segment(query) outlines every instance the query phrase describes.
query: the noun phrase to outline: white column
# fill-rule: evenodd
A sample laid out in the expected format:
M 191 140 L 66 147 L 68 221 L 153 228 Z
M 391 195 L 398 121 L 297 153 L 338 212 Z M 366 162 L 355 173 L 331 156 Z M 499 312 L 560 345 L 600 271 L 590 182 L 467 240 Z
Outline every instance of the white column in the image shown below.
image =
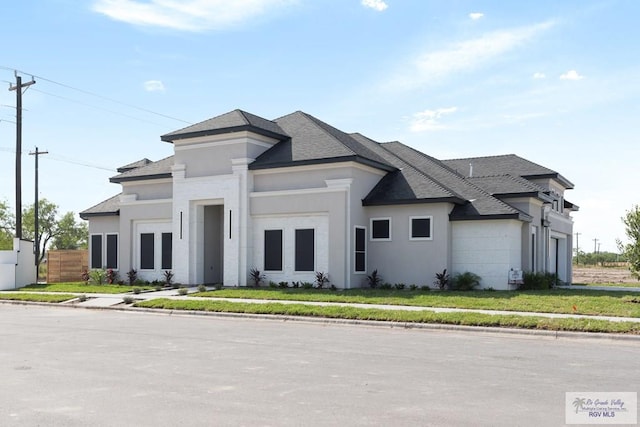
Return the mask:
M 256 159 L 248 158 L 240 158 L 236 159 L 232 159 L 232 167 L 233 175 L 238 176 L 238 207 L 237 212 L 232 215 L 237 219 L 237 226 L 239 242 L 238 267 L 237 275 L 238 279 L 237 285 L 242 286 L 246 286 L 249 264 L 249 260 L 253 259 L 252 251 L 253 247 L 250 237 L 252 234 L 249 195 L 253 190 L 253 176 L 249 172 L 248 165 Z M 224 257 L 227 258 L 226 252 Z

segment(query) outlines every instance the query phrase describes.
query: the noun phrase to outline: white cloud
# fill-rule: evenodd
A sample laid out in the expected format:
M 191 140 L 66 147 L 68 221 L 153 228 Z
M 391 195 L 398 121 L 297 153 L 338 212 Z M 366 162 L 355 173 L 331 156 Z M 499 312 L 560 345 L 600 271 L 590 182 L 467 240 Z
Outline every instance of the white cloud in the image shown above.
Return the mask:
M 474 13 L 469 13 L 469 18 L 471 18 L 473 20 L 477 20 L 483 17 L 484 15 L 484 13 L 478 12 L 472 12 Z
M 410 131 L 415 132 L 430 131 L 443 129 L 446 127 L 440 123 L 440 119 L 444 116 L 453 113 L 457 111 L 457 107 L 448 107 L 446 108 L 439 108 L 435 110 L 427 110 L 413 114 L 410 121 Z
M 560 79 L 565 80 L 580 80 L 584 78 L 585 77 L 581 75 L 575 70 L 571 70 L 567 72 L 561 75 L 560 74 Z
M 474 69 L 504 54 L 517 48 L 536 37 L 553 26 L 553 22 L 549 21 L 529 26 L 492 32 L 477 38 L 455 43 L 444 49 L 419 54 L 410 64 L 405 64 L 397 75 L 391 78 L 387 86 L 393 89 L 401 89 L 408 90 L 428 84 L 433 83 L 454 73 L 461 72 Z
M 543 73 L 541 72 L 537 72 L 532 75 L 533 79 L 545 79 L 546 77 L 547 76 Z
M 164 92 L 165 88 L 163 82 L 159 80 L 150 80 L 145 82 L 144 83 L 144 87 L 146 91 L 151 92 Z
M 371 8 L 377 11 L 383 11 L 388 8 L 388 5 L 382 0 L 361 0 L 361 4 L 366 7 Z
M 247 0 L 239 1 L 217 0 L 152 0 L 144 2 L 140 0 L 94 0 L 92 9 L 113 19 L 135 25 L 160 27 L 186 31 L 199 31 L 225 29 L 242 23 L 247 20 L 266 13 L 273 9 L 289 4 L 295 0 Z

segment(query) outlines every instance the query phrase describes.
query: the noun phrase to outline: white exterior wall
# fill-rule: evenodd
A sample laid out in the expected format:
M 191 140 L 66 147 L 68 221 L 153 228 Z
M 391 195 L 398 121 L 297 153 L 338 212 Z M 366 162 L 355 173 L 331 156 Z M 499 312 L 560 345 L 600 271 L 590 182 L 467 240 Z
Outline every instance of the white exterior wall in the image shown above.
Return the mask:
M 223 249 L 224 254 L 223 281 L 224 286 L 236 286 L 246 282 L 246 271 L 241 271 L 241 265 L 240 242 L 244 237 L 241 233 L 241 223 L 245 229 L 242 233 L 246 233 L 246 201 L 241 210 L 241 199 L 246 198 L 246 166 L 230 175 L 185 178 L 186 166 L 177 164 L 173 170 L 173 263 L 176 282 L 191 284 L 204 283 L 204 264 L 203 257 L 197 255 L 203 253 L 204 235 L 204 205 L 223 205 L 224 218 Z
M 315 283 L 315 271 L 329 273 L 329 219 L 327 214 L 321 215 L 293 215 L 258 216 L 253 218 L 253 232 L 254 252 L 253 265 L 266 275 L 266 280 L 275 282 L 286 281 L 290 282 L 297 281 Z M 295 229 L 314 229 L 315 256 L 314 271 L 310 272 L 295 272 Z M 264 271 L 264 230 L 283 229 L 283 270 L 279 272 L 271 271 Z
M 35 263 L 34 247 L 33 242 L 15 238 L 13 244 L 13 250 L 0 251 L 0 290 L 16 289 L 37 282 L 37 275 Z
M 470 221 L 452 221 L 452 238 L 451 242 L 452 250 L 451 276 L 457 273 L 470 272 L 477 274 L 482 278 L 481 287 L 486 288 L 491 287 L 497 290 L 510 289 L 508 285 L 508 276 L 510 269 L 521 269 L 521 238 L 522 222 L 515 220 L 474 220 Z

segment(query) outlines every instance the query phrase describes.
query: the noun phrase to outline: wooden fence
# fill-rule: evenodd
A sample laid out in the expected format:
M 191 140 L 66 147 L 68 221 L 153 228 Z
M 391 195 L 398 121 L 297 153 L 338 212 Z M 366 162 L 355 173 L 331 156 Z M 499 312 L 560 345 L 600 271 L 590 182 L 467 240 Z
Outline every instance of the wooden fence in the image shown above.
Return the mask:
M 88 270 L 88 250 L 52 250 L 48 252 L 47 261 L 47 283 L 68 282 L 76 282 L 82 280 L 82 273 Z

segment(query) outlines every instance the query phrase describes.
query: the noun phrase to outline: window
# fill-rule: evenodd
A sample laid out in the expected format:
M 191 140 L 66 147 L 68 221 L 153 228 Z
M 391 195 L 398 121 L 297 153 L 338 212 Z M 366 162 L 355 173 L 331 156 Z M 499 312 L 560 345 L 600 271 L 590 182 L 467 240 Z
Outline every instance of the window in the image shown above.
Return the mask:
M 370 220 L 371 230 L 371 240 L 391 240 L 391 222 L 390 218 L 374 218 Z
M 103 267 L 102 240 L 102 234 L 95 234 L 91 236 L 91 242 L 90 240 L 91 248 L 91 259 L 90 268 L 95 269 L 100 269 Z
M 161 233 L 161 243 L 162 247 L 161 252 L 161 268 L 164 270 L 170 270 L 172 267 L 172 233 Z
M 145 270 L 152 270 L 155 268 L 154 257 L 155 259 L 154 244 L 154 233 L 140 233 L 140 269 Z
M 366 272 L 366 230 L 364 227 L 360 227 L 356 226 L 355 229 L 355 272 Z
M 314 271 L 315 267 L 315 252 L 314 229 L 295 229 L 295 271 Z
M 410 217 L 410 240 L 432 240 L 432 217 Z
M 113 269 L 118 269 L 118 234 L 106 234 L 106 268 Z
M 283 230 L 264 230 L 264 271 L 283 271 Z

